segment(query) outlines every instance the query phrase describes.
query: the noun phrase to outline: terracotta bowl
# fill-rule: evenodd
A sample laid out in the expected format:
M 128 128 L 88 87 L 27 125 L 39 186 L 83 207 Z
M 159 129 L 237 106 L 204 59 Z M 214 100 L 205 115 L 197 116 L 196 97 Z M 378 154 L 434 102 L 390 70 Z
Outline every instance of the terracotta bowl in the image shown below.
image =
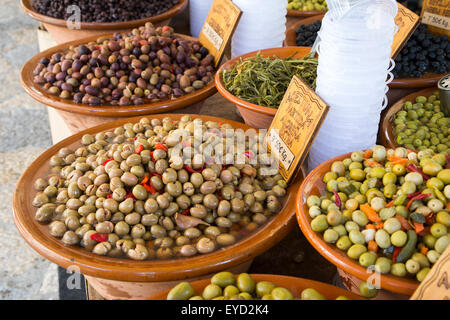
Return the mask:
M 302 180 L 301 173 L 287 191 L 282 210 L 256 231 L 233 245 L 208 254 L 195 256 L 191 258 L 153 261 L 138 261 L 100 256 L 76 246 L 66 246 L 58 239 L 50 235 L 48 226 L 37 222 L 34 218 L 36 210 L 31 204 L 32 200 L 36 193 L 33 187 L 33 182 L 39 177 L 47 176 L 49 169 L 49 159 L 63 147 L 75 148 L 81 145 L 80 140 L 85 133 L 94 134 L 115 128 L 129 122 L 134 123 L 139 121 L 141 117 L 121 119 L 85 130 L 66 139 L 53 146 L 40 155 L 26 170 L 17 183 L 13 197 L 13 207 L 15 224 L 20 233 L 30 246 L 43 256 L 64 268 L 72 266 L 79 268 L 80 272 L 85 275 L 88 281 L 103 297 L 111 299 L 142 299 L 155 293 L 172 287 L 182 280 L 204 278 L 209 277 L 214 273 L 224 270 L 233 270 L 233 272 L 242 272 L 249 268 L 253 258 L 269 249 L 286 236 L 295 226 L 295 200 L 296 194 Z M 200 115 L 195 117 L 207 121 L 213 121 L 231 124 L 234 128 L 246 130 L 251 128 L 242 123 L 214 117 Z M 159 114 L 148 117 L 162 119 L 168 115 L 176 120 L 182 118 L 182 114 Z
M 239 56 L 232 59 L 223 64 L 216 73 L 215 77 L 215 81 L 217 89 L 221 95 L 231 102 L 235 104 L 244 120 L 246 124 L 256 128 L 265 129 L 269 128 L 272 121 L 278 109 L 256 105 L 238 98 L 230 93 L 225 87 L 221 76 L 222 70 L 230 70 L 242 59 L 255 56 L 259 51 L 262 56 L 271 56 L 275 55 L 282 59 L 290 56 L 295 53 L 297 53 L 292 57 L 299 58 L 303 58 L 310 52 L 310 48 L 306 47 L 284 47 L 282 48 L 275 48 L 256 51 Z
M 378 138 L 382 145 L 389 148 L 396 148 L 400 146 L 396 142 L 396 138 L 395 138 L 393 121 L 395 120 L 395 116 L 398 111 L 402 110 L 404 103 L 408 101 L 415 101 L 416 97 L 421 96 L 430 96 L 434 92 L 438 90 L 437 88 L 429 88 L 411 94 L 401 99 L 394 104 L 383 113 L 381 118 Z
M 312 288 L 324 295 L 329 300 L 334 300 L 339 296 L 345 296 L 352 300 L 365 300 L 364 298 L 351 292 L 331 285 L 316 281 L 300 278 L 288 276 L 265 274 L 251 274 L 251 276 L 256 282 L 265 281 L 271 282 L 278 286 L 284 287 L 292 292 L 295 298 L 300 298 L 303 290 L 307 288 Z M 205 279 L 190 283 L 195 290 L 195 294 L 200 295 L 204 288 L 210 283 L 210 279 Z M 151 296 L 146 299 L 150 300 L 166 300 L 170 289 Z
M 316 11 L 310 11 L 292 10 L 288 10 L 287 17 L 306 18 L 313 17 L 311 16 L 324 15 L 327 11 L 328 10 Z
M 33 82 L 33 71 L 35 67 L 42 58 L 48 57 L 57 52 L 65 51 L 71 45 L 75 46 L 97 40 L 100 36 L 91 36 L 86 38 L 81 39 L 58 45 L 42 52 L 36 55 L 26 62 L 21 71 L 21 84 L 25 91 L 33 98 L 39 102 L 51 107 L 55 108 L 65 121 L 73 133 L 103 123 L 125 117 L 169 112 L 201 102 L 215 93 L 216 89 L 214 81 L 210 81 L 204 88 L 178 98 L 154 103 L 146 103 L 141 105 L 119 106 L 106 105 L 100 106 L 92 106 L 87 104 L 77 103 L 67 99 L 63 99 L 48 93 L 39 85 Z M 184 39 L 194 40 L 196 39 L 185 35 L 177 34 L 177 36 Z M 112 37 L 111 33 L 105 37 Z
M 127 31 L 145 24 L 146 22 L 150 22 L 157 26 L 167 25 L 174 16 L 184 10 L 187 6 L 189 0 L 180 0 L 180 3 L 176 5 L 169 10 L 162 14 L 148 18 L 123 22 L 112 22 L 108 23 L 94 22 L 80 22 L 80 29 L 69 29 L 65 20 L 51 17 L 41 14 L 34 10 L 32 3 L 33 0 L 21 0 L 22 9 L 32 18 L 42 23 L 49 32 L 53 38 L 58 44 L 83 38 L 88 36 L 108 34 L 115 32 L 122 32 Z
M 305 200 L 311 195 L 320 195 L 325 193 L 326 185 L 321 181 L 324 174 L 330 170 L 332 163 L 350 157 L 351 152 L 331 159 L 323 163 L 310 172 L 303 182 L 297 195 L 297 204 L 296 215 L 298 223 L 304 235 L 316 250 L 329 261 L 339 268 L 356 278 L 365 281 L 372 275 L 365 267 L 360 266 L 358 262 L 349 258 L 344 250 L 343 252 L 335 246 L 325 242 L 321 234 L 313 231 L 310 225 L 311 219 L 308 213 L 308 208 Z M 390 275 L 382 274 L 380 277 L 380 284 L 381 288 L 405 296 L 411 296 L 420 283 L 414 279 L 403 278 Z M 400 298 L 408 298 L 406 297 L 397 297 Z
M 316 15 L 308 17 L 309 18 L 302 19 L 297 22 L 289 27 L 286 32 L 285 46 L 297 46 L 296 37 L 297 39 L 297 34 L 296 32 L 298 28 L 302 25 L 306 25 L 311 24 L 318 20 L 322 20 L 325 14 L 325 13 L 317 15 Z

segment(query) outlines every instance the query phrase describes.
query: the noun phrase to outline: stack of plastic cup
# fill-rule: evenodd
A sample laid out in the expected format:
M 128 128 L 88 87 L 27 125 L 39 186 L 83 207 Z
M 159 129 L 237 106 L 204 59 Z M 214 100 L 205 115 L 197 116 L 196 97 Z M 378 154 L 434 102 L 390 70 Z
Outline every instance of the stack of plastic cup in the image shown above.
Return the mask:
M 285 36 L 286 28 L 287 0 L 261 0 L 257 1 L 251 0 L 234 0 L 233 3 L 243 12 L 232 39 L 231 50 L 232 58 L 249 52 L 271 48 L 282 47 Z
M 376 143 L 377 135 L 381 112 L 387 104 L 386 94 L 388 90 L 387 84 L 393 79 L 392 71 L 394 64 L 390 57 L 393 38 L 397 28 L 394 21 L 398 8 L 395 0 L 328 0 L 330 9 L 324 17 L 319 35 L 320 40 L 317 49 L 319 56 L 319 61 L 317 73 L 316 92 L 331 108 L 310 150 L 308 164 L 308 170 L 329 159 L 344 153 L 370 148 Z M 338 6 L 340 10 L 332 10 Z
M 214 0 L 190 0 L 189 4 L 190 8 L 190 29 L 192 37 L 198 38 L 200 33 L 208 14 L 213 1 Z

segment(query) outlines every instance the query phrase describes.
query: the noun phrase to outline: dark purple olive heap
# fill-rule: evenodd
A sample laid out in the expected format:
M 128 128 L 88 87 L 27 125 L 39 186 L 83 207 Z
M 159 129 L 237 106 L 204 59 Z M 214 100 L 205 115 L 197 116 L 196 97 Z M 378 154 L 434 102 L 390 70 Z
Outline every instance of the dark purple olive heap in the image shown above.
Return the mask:
M 214 58 L 200 42 L 182 39 L 175 36 L 172 28 L 167 26 L 155 28 L 150 22 L 126 35 L 116 33 L 113 39 L 100 38 L 95 42 L 91 42 L 85 45 L 71 46 L 66 52 L 56 53 L 49 58 L 43 58 L 36 67 L 34 71 L 34 82 L 40 85 L 49 93 L 64 99 L 69 99 L 79 103 L 94 105 L 136 105 L 176 98 L 202 88 L 214 78 Z
M 33 0 L 32 6 L 38 13 L 55 18 L 67 20 L 74 12 L 66 10 L 70 5 L 76 5 L 80 8 L 81 16 L 81 22 L 121 22 L 142 19 L 162 14 L 167 11 L 180 2 L 180 0 L 90 0 Z

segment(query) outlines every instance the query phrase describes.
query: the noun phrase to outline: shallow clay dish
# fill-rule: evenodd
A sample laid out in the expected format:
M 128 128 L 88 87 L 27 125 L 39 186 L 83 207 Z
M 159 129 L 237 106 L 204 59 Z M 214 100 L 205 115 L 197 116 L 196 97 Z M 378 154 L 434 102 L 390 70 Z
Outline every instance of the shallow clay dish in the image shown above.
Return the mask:
M 271 56 L 275 55 L 280 58 L 287 58 L 295 53 L 294 58 L 302 58 L 309 54 L 311 48 L 307 47 L 284 47 L 282 48 L 275 48 L 256 51 L 239 56 L 232 59 L 223 64 L 216 73 L 215 78 L 215 82 L 217 89 L 220 93 L 223 96 L 228 100 L 236 105 L 246 124 L 256 128 L 265 129 L 269 128 L 272 121 L 278 109 L 261 106 L 253 104 L 238 98 L 230 93 L 225 87 L 222 79 L 221 72 L 224 70 L 230 70 L 242 59 L 256 56 L 259 51 L 262 56 Z
M 325 193 L 326 185 L 322 182 L 322 178 L 326 172 L 330 171 L 331 165 L 334 161 L 340 161 L 350 156 L 351 152 L 331 159 L 323 163 L 310 172 L 303 182 L 297 194 L 297 206 L 296 215 L 298 223 L 304 235 L 316 250 L 329 261 L 339 268 L 361 280 L 367 280 L 373 273 L 367 271 L 365 267 L 360 266 L 358 262 L 348 257 L 345 251 L 340 250 L 334 245 L 330 245 L 323 240 L 322 234 L 313 231 L 310 225 L 311 219 L 308 213 L 308 208 L 305 200 L 311 195 L 321 195 Z M 412 295 L 420 283 L 414 279 L 402 278 L 391 275 L 383 274 L 380 277 L 380 287 L 389 291 L 408 296 Z
M 78 39 L 94 35 L 108 34 L 112 32 L 121 32 L 135 28 L 145 24 L 146 22 L 150 22 L 157 26 L 161 25 L 165 25 L 169 23 L 171 18 L 182 11 L 187 7 L 188 0 L 180 0 L 180 3 L 176 5 L 169 10 L 159 15 L 150 17 L 148 18 L 123 22 L 111 22 L 107 23 L 95 22 L 80 22 L 80 29 L 69 29 L 65 20 L 55 18 L 38 13 L 32 6 L 32 0 L 21 0 L 21 7 L 30 17 L 42 23 L 52 36 L 57 43 L 61 43 Z
M 346 290 L 324 283 L 316 281 L 300 278 L 288 276 L 265 274 L 251 274 L 251 276 L 256 282 L 265 281 L 271 282 L 278 286 L 284 287 L 292 292 L 295 298 L 300 298 L 303 290 L 308 288 L 312 288 L 324 295 L 329 300 L 334 300 L 339 296 L 345 296 L 352 300 L 365 300 L 364 298 Z M 195 295 L 200 295 L 204 288 L 210 283 L 210 279 L 206 279 L 195 281 L 190 283 L 195 290 Z M 149 297 L 148 300 L 166 300 L 170 289 L 169 289 Z
M 302 25 L 306 25 L 311 24 L 318 20 L 322 20 L 325 14 L 325 13 L 313 16 L 303 19 L 300 20 L 288 28 L 286 32 L 285 45 L 286 46 L 297 46 L 296 37 L 297 39 L 297 34 L 296 32 L 298 28 Z
M 404 103 L 408 101 L 415 101 L 416 97 L 420 96 L 424 96 L 428 97 L 434 92 L 438 90 L 437 88 L 429 88 L 411 94 L 401 99 L 389 108 L 383 113 L 381 118 L 378 138 L 382 145 L 389 148 L 395 148 L 400 146 L 396 142 L 394 131 L 394 126 L 393 121 L 395 120 L 395 116 L 398 111 L 402 110 Z
M 32 200 L 36 193 L 33 187 L 33 183 L 36 179 L 47 175 L 49 171 L 49 159 L 63 147 L 75 148 L 81 145 L 81 138 L 85 133 L 94 134 L 115 128 L 129 122 L 134 123 L 139 121 L 142 117 L 135 117 L 114 121 L 82 131 L 64 140 L 53 146 L 40 155 L 24 172 L 16 185 L 13 197 L 13 215 L 16 226 L 22 236 L 30 246 L 43 256 L 64 268 L 75 266 L 85 275 L 89 282 L 105 298 L 108 293 L 110 298 L 144 298 L 162 290 L 172 287 L 180 280 L 202 277 L 227 269 L 232 269 L 244 264 L 248 268 L 253 258 L 268 250 L 282 239 L 295 227 L 295 202 L 296 194 L 302 180 L 301 173 L 287 191 L 282 210 L 256 231 L 231 246 L 217 250 L 209 254 L 195 256 L 191 258 L 182 259 L 138 261 L 100 256 L 87 251 L 80 247 L 64 245 L 61 240 L 50 235 L 48 226 L 37 222 L 34 217 L 36 210 L 32 205 Z M 231 124 L 234 128 L 246 130 L 251 128 L 242 123 L 209 116 L 198 115 L 193 117 L 208 121 L 213 121 Z M 179 120 L 184 115 L 180 114 L 159 114 L 148 117 L 162 119 L 168 116 L 175 120 Z M 158 288 L 148 288 L 155 284 Z
M 48 57 L 57 52 L 66 51 L 68 47 L 72 45 L 76 46 L 97 40 L 100 36 L 89 37 L 73 41 L 56 46 L 42 52 L 36 55 L 26 62 L 21 72 L 21 83 L 25 91 L 33 98 L 39 102 L 51 107 L 61 110 L 73 113 L 101 117 L 127 117 L 172 111 L 201 101 L 214 94 L 216 91 L 214 80 L 210 81 L 205 87 L 194 92 L 172 100 L 167 100 L 154 103 L 148 103 L 140 105 L 118 106 L 106 105 L 94 106 L 80 103 L 76 103 L 71 100 L 63 99 L 48 93 L 39 85 L 33 82 L 33 70 L 42 58 Z M 195 40 L 197 39 L 185 35 L 175 34 L 182 39 Z M 111 33 L 104 37 L 112 37 Z

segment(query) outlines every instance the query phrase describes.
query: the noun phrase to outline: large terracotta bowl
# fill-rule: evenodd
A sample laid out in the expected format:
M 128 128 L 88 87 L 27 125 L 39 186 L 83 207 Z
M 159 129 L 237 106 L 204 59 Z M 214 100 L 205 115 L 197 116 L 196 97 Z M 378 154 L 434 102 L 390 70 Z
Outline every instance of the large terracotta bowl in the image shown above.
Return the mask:
M 22 9 L 32 18 L 42 23 L 49 32 L 53 38 L 58 44 L 83 38 L 88 36 L 108 34 L 112 32 L 122 32 L 127 31 L 145 24 L 146 22 L 150 22 L 157 26 L 167 25 L 174 16 L 184 10 L 188 4 L 188 0 L 180 0 L 180 3 L 176 5 L 169 10 L 159 15 L 143 19 L 134 20 L 123 22 L 111 22 L 107 23 L 95 22 L 80 22 L 80 29 L 69 29 L 65 20 L 55 18 L 38 13 L 32 6 L 32 0 L 21 0 Z
M 251 276 L 256 282 L 267 281 L 274 283 L 275 285 L 283 287 L 291 291 L 295 298 L 301 298 L 301 293 L 304 289 L 311 288 L 316 290 L 323 295 L 329 300 L 334 300 L 340 296 L 345 296 L 352 300 L 365 300 L 364 298 L 351 292 L 331 285 L 316 281 L 296 277 L 268 274 L 251 274 Z M 205 279 L 192 282 L 191 284 L 195 291 L 195 295 L 200 295 L 205 287 L 210 283 L 210 279 Z M 170 289 L 164 291 L 148 297 L 148 300 L 166 300 Z
M 309 54 L 311 48 L 305 47 L 284 47 L 282 48 L 275 48 L 256 51 L 239 56 L 232 59 L 223 64 L 216 73 L 215 78 L 215 82 L 217 89 L 221 95 L 231 102 L 235 104 L 244 120 L 246 124 L 257 128 L 264 129 L 268 129 L 278 109 L 261 106 L 253 104 L 238 98 L 232 94 L 226 89 L 222 79 L 222 75 L 221 74 L 223 70 L 230 70 L 242 59 L 256 56 L 259 51 L 261 56 L 271 56 L 275 55 L 280 58 L 287 58 L 295 53 L 294 58 L 302 58 Z
M 421 96 L 425 96 L 427 97 L 433 94 L 433 92 L 437 91 L 437 88 L 429 88 L 414 93 L 407 96 L 401 99 L 394 104 L 390 107 L 383 113 L 381 118 L 379 131 L 378 138 L 381 144 L 389 148 L 395 148 L 401 146 L 397 144 L 394 130 L 394 126 L 393 122 L 395 118 L 396 113 L 402 110 L 404 103 L 408 101 L 415 101 L 416 97 Z
M 351 152 L 331 159 L 323 163 L 310 172 L 303 182 L 297 195 L 297 204 L 296 215 L 298 223 L 304 235 L 316 250 L 329 261 L 338 268 L 358 279 L 366 281 L 373 273 L 367 272 L 366 268 L 359 265 L 357 261 L 352 259 L 347 256 L 346 252 L 339 249 L 334 245 L 330 245 L 324 241 L 321 233 L 314 232 L 310 225 L 311 219 L 308 213 L 308 207 L 305 200 L 311 195 L 320 195 L 324 194 L 326 190 L 326 186 L 322 181 L 324 174 L 330 170 L 331 166 L 334 161 L 340 161 L 350 156 Z M 380 277 L 380 284 L 381 288 L 404 296 L 396 297 L 405 299 L 413 293 L 420 283 L 414 279 L 397 277 L 392 275 L 382 274 Z M 378 298 L 382 297 L 380 291 Z
M 322 20 L 325 14 L 325 13 L 317 15 L 316 15 L 308 17 L 309 18 L 302 19 L 287 28 L 285 42 L 285 46 L 297 46 L 296 37 L 297 39 L 297 34 L 296 32 L 298 28 L 302 25 L 306 25 L 311 24 L 318 20 Z
M 296 194 L 302 180 L 302 174 L 290 185 L 284 198 L 282 210 L 256 231 L 233 245 L 208 254 L 195 256 L 191 258 L 153 261 L 138 261 L 100 256 L 85 250 L 77 246 L 66 246 L 58 239 L 50 235 L 48 226 L 37 222 L 34 217 L 36 210 L 31 204 L 36 192 L 33 187 L 33 183 L 37 178 L 46 176 L 49 171 L 49 159 L 63 147 L 74 149 L 81 145 L 81 138 L 85 133 L 94 134 L 115 128 L 129 122 L 134 123 L 139 121 L 141 117 L 122 119 L 85 130 L 66 139 L 53 146 L 40 155 L 24 172 L 16 185 L 13 200 L 14 221 L 19 232 L 32 248 L 49 260 L 65 268 L 72 266 L 79 268 L 80 272 L 85 275 L 88 281 L 101 296 L 112 299 L 142 299 L 162 290 L 173 287 L 180 281 L 188 279 L 193 280 L 210 276 L 214 273 L 224 270 L 231 270 L 235 272 L 243 272 L 250 267 L 252 259 L 258 255 L 268 250 L 282 239 L 295 227 L 295 202 Z M 207 121 L 213 121 L 231 124 L 234 128 L 246 130 L 251 128 L 242 123 L 214 117 L 200 115 L 194 117 Z M 169 116 L 178 121 L 183 114 L 159 114 L 148 117 L 162 119 Z
M 154 103 L 147 102 L 141 105 L 118 106 L 106 105 L 94 106 L 80 103 L 76 103 L 71 100 L 63 99 L 48 93 L 39 85 L 33 82 L 33 71 L 35 67 L 42 58 L 48 57 L 57 52 L 66 51 L 71 45 L 76 46 L 93 41 L 97 41 L 98 35 L 85 38 L 58 45 L 49 49 L 39 53 L 26 62 L 21 71 L 21 84 L 25 91 L 33 98 L 39 102 L 56 109 L 68 126 L 72 133 L 103 123 L 125 117 L 169 112 L 200 103 L 207 98 L 216 93 L 216 88 L 213 80 L 203 88 L 194 92 L 172 100 L 167 100 Z M 194 40 L 196 39 L 185 35 L 177 34 L 177 36 L 184 39 Z M 112 37 L 111 33 L 106 37 Z

